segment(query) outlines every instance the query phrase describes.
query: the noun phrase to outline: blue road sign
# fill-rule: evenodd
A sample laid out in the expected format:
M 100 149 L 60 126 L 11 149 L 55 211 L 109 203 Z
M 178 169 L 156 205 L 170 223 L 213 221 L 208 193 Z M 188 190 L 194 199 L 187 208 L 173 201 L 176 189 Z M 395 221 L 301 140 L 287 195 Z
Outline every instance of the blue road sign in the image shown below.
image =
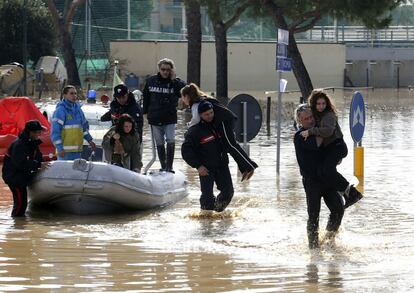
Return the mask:
M 362 94 L 358 92 L 355 92 L 351 102 L 350 111 L 349 122 L 350 120 L 350 129 L 351 135 L 355 143 L 356 143 L 360 142 L 363 136 L 365 128 L 365 123 L 366 117 L 365 110 L 365 106 Z
M 276 64 L 276 70 L 280 71 L 284 71 L 287 72 L 292 70 L 292 62 L 291 58 L 277 57 Z

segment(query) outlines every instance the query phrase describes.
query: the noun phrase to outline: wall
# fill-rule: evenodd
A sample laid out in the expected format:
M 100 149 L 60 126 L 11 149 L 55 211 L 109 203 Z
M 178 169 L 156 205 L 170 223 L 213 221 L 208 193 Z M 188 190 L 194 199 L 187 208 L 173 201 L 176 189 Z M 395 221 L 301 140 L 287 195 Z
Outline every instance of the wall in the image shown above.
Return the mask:
M 229 65 L 229 91 L 263 91 L 276 89 L 277 72 L 275 70 L 275 43 L 267 42 L 231 42 L 228 47 Z M 111 56 L 125 64 L 122 68 L 124 73 L 132 72 L 141 77 L 157 72 L 156 62 L 165 56 L 175 61 L 177 75 L 186 80 L 187 43 L 178 41 L 138 41 L 116 40 L 111 42 Z M 314 43 L 310 44 L 299 44 L 299 48 L 312 80 L 314 87 L 327 87 L 331 86 L 342 87 L 343 85 L 345 62 L 345 45 L 341 44 Z M 213 42 L 203 42 L 202 51 L 202 59 L 201 88 L 207 91 L 215 91 L 215 67 L 215 47 Z M 283 73 L 283 78 L 288 79 L 288 90 L 299 90 L 293 73 Z

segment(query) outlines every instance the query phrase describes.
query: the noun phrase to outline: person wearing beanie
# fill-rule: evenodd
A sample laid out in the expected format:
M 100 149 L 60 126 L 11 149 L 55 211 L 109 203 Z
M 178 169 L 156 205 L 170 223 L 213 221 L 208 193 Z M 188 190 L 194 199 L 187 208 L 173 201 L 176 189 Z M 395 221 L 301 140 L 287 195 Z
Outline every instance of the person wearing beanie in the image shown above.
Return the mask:
M 231 201 L 234 191 L 233 184 L 228 164 L 229 164 L 228 155 L 222 140 L 223 138 L 214 124 L 214 105 L 208 101 L 202 100 L 198 106 L 198 112 L 200 116 L 200 122 L 190 127 L 185 135 L 185 139 L 181 150 L 182 156 L 186 163 L 197 170 L 199 174 L 201 192 L 200 201 L 201 210 L 213 210 L 219 212 L 223 211 Z M 216 198 L 213 192 L 214 183 L 220 192 Z
M 234 132 L 235 123 L 238 117 L 229 109 L 220 103 L 214 98 L 210 97 L 205 93 L 194 83 L 190 83 L 181 89 L 181 97 L 184 104 L 191 108 L 192 118 L 188 125 L 190 126 L 197 124 L 200 120 L 198 112 L 198 107 L 201 101 L 209 101 L 213 106 L 214 114 L 214 123 L 221 134 L 226 148 L 229 153 L 237 163 L 239 170 L 242 175 L 242 181 L 250 179 L 254 173 L 254 171 L 258 166 L 239 145 L 236 140 Z
M 12 216 L 17 217 L 24 216 L 27 206 L 27 186 L 30 185 L 34 177 L 39 170 L 48 166 L 48 163 L 42 163 L 42 154 L 40 151 L 39 146 L 42 142 L 39 138 L 42 131 L 47 129 L 37 120 L 31 120 L 26 122 L 24 130 L 20 133 L 18 137 L 9 147 L 4 159 L 2 170 L 2 176 L 4 181 L 9 187 L 13 195 L 13 203 Z
M 176 77 L 174 63 L 171 59 L 165 58 L 158 61 L 158 73 L 148 78 L 143 91 L 143 113 L 147 115 L 148 122 L 151 127 L 152 134 L 155 140 L 156 147 L 162 170 L 169 172 L 173 172 L 173 164 L 175 148 L 175 130 L 177 122 L 177 107 L 180 96 L 180 90 L 187 84 L 182 80 Z M 166 141 L 167 151 L 165 148 Z

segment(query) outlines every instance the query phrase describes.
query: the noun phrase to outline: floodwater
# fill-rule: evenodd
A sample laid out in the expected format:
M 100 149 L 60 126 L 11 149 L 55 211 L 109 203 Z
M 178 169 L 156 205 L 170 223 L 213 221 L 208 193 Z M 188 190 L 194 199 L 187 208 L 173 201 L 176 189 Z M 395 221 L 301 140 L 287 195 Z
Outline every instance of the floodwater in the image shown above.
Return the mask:
M 235 197 L 228 210 L 219 216 L 205 217 L 199 214 L 199 184 L 196 172 L 184 164 L 177 147 L 175 168 L 182 170 L 188 175 L 191 190 L 187 198 L 172 206 L 151 211 L 103 216 L 76 216 L 30 211 L 25 219 L 13 219 L 9 216 L 12 203 L 10 193 L 4 184 L 0 184 L 0 291 L 56 292 L 60 291 L 79 292 L 92 291 L 157 292 L 414 292 L 414 195 L 413 190 L 414 166 L 414 93 L 408 91 L 377 90 L 363 92 L 367 106 L 367 119 L 364 139 L 365 161 L 364 200 L 346 211 L 340 231 L 334 244 L 323 244 L 320 250 L 310 251 L 307 246 L 306 227 L 306 203 L 292 144 L 293 127 L 290 118 L 285 120 L 282 132 L 281 159 L 281 175 L 277 180 L 275 162 L 275 126 L 273 121 L 270 138 L 265 126 L 249 147 L 251 156 L 260 166 L 250 181 L 241 183 L 234 161 L 230 163 L 235 187 Z M 353 157 L 348 118 L 351 92 L 334 91 L 333 95 L 340 114 L 340 120 L 350 152 L 339 168 L 346 178 L 352 179 Z M 286 95 L 284 113 L 289 116 L 297 97 Z M 328 217 L 327 208 L 322 206 L 320 225 L 322 232 Z M 182 141 L 185 121 L 180 120 L 177 138 Z M 144 161 L 150 160 L 148 147 L 144 154 Z

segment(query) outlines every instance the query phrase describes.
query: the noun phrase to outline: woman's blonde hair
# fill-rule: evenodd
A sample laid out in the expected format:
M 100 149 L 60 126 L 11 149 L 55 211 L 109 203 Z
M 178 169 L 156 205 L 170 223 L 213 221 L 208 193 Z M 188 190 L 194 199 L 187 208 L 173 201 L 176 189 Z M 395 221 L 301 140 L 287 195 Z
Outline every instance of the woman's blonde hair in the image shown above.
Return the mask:
M 190 83 L 181 89 L 181 95 L 184 96 L 188 96 L 189 98 L 189 106 L 191 107 L 193 104 L 201 101 L 202 97 L 209 97 L 207 94 L 200 90 L 200 89 L 196 84 L 192 83 Z
M 315 112 L 317 111 L 316 108 L 317 100 L 322 98 L 323 99 L 325 100 L 326 104 L 325 112 L 326 111 L 331 111 L 337 114 L 337 112 L 336 108 L 333 103 L 332 100 L 324 91 L 320 90 L 313 90 L 309 97 L 308 98 L 308 103 L 314 113 Z

